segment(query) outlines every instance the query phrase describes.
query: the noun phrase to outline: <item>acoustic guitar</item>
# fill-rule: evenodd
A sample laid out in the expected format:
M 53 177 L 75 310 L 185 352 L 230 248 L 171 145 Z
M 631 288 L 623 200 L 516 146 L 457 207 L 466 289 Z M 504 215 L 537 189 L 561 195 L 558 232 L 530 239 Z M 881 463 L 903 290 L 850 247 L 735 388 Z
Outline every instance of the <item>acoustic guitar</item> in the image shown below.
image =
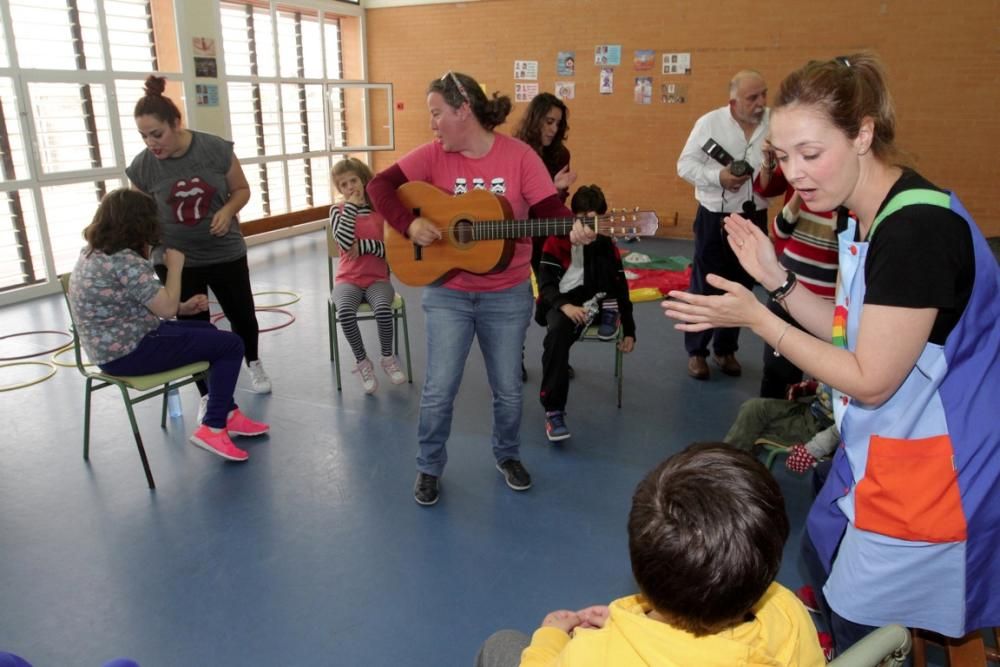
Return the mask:
M 459 270 L 480 274 L 502 270 L 512 258 L 517 238 L 568 234 L 577 219 L 601 234 L 617 237 L 647 236 L 656 233 L 659 220 L 653 211 L 612 212 L 607 215 L 594 217 L 515 220 L 509 203 L 502 197 L 485 190 L 475 190 L 456 197 L 422 180 L 404 183 L 397 191 L 402 202 L 419 216 L 430 220 L 441 232 L 442 238 L 431 245 L 422 247 L 415 244 L 386 222 L 384 238 L 387 260 L 393 274 L 403 283 L 412 286 L 422 286 L 444 282 Z

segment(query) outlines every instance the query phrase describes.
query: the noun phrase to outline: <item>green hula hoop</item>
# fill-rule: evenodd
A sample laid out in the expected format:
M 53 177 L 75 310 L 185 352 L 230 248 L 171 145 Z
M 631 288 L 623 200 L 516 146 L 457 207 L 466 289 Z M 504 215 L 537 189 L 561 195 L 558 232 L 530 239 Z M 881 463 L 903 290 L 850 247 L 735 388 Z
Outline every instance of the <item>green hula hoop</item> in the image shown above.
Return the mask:
M 49 373 L 39 378 L 34 379 L 30 381 L 17 384 L 0 386 L 0 392 L 5 392 L 28 387 L 45 381 L 52 377 L 58 370 L 54 364 L 46 361 L 18 361 L 15 362 L 0 364 L 0 369 L 14 366 L 35 365 L 45 366 L 50 369 Z
M 279 308 L 291 305 L 297 303 L 301 297 L 296 292 L 276 290 L 278 291 L 265 291 L 253 293 L 252 296 L 254 297 L 266 295 L 283 295 L 292 297 L 292 299 L 288 301 L 274 304 L 262 305 L 254 303 L 258 309 L 263 308 Z
M 49 361 L 57 366 L 67 368 L 76 368 L 76 364 L 75 361 L 70 363 L 58 360 L 58 357 L 66 352 L 74 349 L 73 343 L 71 343 L 55 352 Z M 95 364 L 88 362 L 84 362 L 83 367 L 93 367 Z

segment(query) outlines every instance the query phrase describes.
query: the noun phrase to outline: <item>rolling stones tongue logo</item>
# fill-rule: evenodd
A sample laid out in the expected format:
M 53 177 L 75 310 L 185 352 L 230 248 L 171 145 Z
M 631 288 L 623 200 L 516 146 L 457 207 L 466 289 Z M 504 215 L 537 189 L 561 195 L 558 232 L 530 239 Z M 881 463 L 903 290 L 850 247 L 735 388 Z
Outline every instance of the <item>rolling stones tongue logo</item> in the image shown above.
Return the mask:
M 216 192 L 215 188 L 198 177 L 194 177 L 188 180 L 178 180 L 171 189 L 169 203 L 175 214 L 175 218 L 178 223 L 190 226 L 196 225 L 201 219 L 207 215 L 208 208 Z

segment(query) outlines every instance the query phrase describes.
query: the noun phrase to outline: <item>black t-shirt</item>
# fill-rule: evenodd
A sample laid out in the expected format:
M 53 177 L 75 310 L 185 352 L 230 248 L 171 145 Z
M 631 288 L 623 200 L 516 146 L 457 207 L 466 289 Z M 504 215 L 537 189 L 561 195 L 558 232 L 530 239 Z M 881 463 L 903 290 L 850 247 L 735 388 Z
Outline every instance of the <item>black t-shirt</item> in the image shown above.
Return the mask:
M 938 312 L 928 342 L 942 345 L 960 318 L 970 298 L 974 279 L 974 256 L 970 226 L 957 213 L 939 206 L 922 204 L 907 206 L 888 216 L 880 223 L 871 239 L 865 265 L 866 294 L 864 303 L 909 308 L 937 308 Z M 904 170 L 903 174 L 890 190 L 879 211 L 898 193 L 914 189 L 929 189 L 946 193 L 912 170 Z

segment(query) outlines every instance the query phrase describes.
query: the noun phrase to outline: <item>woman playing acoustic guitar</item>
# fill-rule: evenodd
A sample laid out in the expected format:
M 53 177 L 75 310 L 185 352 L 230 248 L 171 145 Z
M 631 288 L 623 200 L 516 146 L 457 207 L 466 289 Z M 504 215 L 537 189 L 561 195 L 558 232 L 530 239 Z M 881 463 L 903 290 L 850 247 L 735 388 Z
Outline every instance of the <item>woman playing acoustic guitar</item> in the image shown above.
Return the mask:
M 483 274 L 456 269 L 440 283 L 425 288 L 422 299 L 427 329 L 428 353 L 418 426 L 417 477 L 413 496 L 420 505 L 436 504 L 440 493 L 439 479 L 447 462 L 446 444 L 450 431 L 454 404 L 473 339 L 478 338 L 493 396 L 493 454 L 509 488 L 522 491 L 531 487 L 531 477 L 519 459 L 519 433 L 522 410 L 521 351 L 533 304 L 529 278 L 530 239 L 517 239 L 508 262 Z M 511 109 L 511 98 L 494 93 L 490 100 L 472 77 L 451 71 L 429 85 L 427 100 L 435 140 L 417 148 L 374 178 L 367 189 L 376 209 L 394 229 L 407 236 L 416 248 L 431 246 L 441 240 L 441 232 L 431 220 L 416 215 L 397 195 L 397 188 L 410 181 L 424 181 L 456 195 L 475 189 L 486 189 L 506 199 L 514 218 L 564 218 L 573 215 L 561 202 L 543 161 L 526 143 L 492 131 L 505 120 Z M 576 223 L 570 237 L 576 244 L 593 240 L 594 232 Z

